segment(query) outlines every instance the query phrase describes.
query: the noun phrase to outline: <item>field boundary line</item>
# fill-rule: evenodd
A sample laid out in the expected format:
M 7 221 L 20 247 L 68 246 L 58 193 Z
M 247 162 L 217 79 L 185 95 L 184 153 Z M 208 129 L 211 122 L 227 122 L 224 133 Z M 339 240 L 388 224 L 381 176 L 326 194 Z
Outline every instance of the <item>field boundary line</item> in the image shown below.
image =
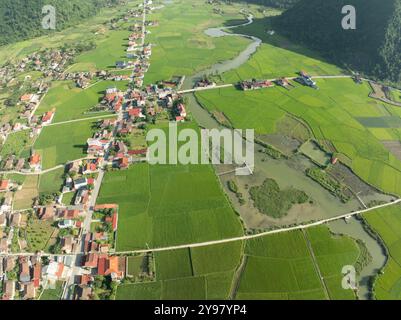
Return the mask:
M 307 234 L 303 228 L 302 233 L 307 247 L 314 266 L 315 271 L 320 280 L 323 289 L 327 300 L 331 300 L 328 288 L 327 287 L 326 283 L 323 276 L 321 272 L 311 243 Z

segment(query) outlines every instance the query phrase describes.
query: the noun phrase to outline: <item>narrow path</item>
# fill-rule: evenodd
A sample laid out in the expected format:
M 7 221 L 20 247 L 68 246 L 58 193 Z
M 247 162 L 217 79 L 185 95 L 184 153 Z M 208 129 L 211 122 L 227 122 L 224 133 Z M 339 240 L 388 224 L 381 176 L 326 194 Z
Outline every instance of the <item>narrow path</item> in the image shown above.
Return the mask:
M 317 273 L 322 285 L 322 287 L 324 290 L 326 300 L 330 300 L 330 297 L 329 292 L 323 277 L 320 270 L 317 260 L 312 247 L 311 243 L 305 230 L 302 230 L 302 233 L 306 242 L 308 249 L 313 261 L 314 267 Z
M 125 255 L 138 254 L 152 252 L 157 252 L 177 250 L 181 249 L 202 247 L 219 244 L 222 244 L 240 241 L 260 238 L 268 235 L 281 233 L 298 230 L 302 230 L 321 225 L 334 221 L 343 219 L 362 214 L 382 208 L 395 205 L 400 203 L 401 199 L 394 200 L 395 201 L 370 208 L 341 215 L 307 224 L 267 231 L 257 234 L 251 235 L 247 235 L 236 237 L 204 242 L 187 244 L 164 247 L 156 248 L 140 249 L 136 250 L 115 252 L 114 255 Z M 34 253 L 16 253 L 12 254 L 0 254 L 0 256 L 31 256 L 36 254 Z M 69 254 L 63 255 L 43 254 L 41 255 L 50 257 L 57 256 L 73 256 L 82 253 Z
M 248 254 L 247 256 L 244 252 L 241 261 L 241 263 L 235 272 L 233 279 L 233 282 L 232 287 L 230 293 L 229 300 L 234 300 L 237 294 L 239 287 L 241 279 L 241 277 L 244 271 L 248 261 Z
M 92 120 L 98 120 L 106 118 L 110 118 L 117 115 L 111 113 L 110 114 L 97 116 L 85 118 L 83 118 L 71 120 L 61 122 L 51 123 L 47 125 L 43 126 L 46 127 L 48 127 L 53 126 L 66 124 L 71 123 L 87 121 Z

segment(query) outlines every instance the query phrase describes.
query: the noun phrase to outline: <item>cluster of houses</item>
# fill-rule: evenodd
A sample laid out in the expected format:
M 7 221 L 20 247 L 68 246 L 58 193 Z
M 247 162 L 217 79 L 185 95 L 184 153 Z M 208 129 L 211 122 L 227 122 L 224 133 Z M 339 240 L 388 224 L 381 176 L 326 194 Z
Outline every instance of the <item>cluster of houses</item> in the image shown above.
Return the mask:
M 44 77 L 49 77 L 56 80 L 64 70 L 67 64 L 71 62 L 76 54 L 75 48 L 71 48 L 66 50 L 50 49 L 33 53 L 27 56 L 21 60 L 13 63 L 11 62 L 7 63 L 2 67 L 0 69 L 0 84 L 8 84 L 16 81 L 18 73 L 34 71 L 41 72 Z
M 127 257 L 121 256 L 114 256 L 107 253 L 104 246 L 97 244 L 102 236 L 99 234 L 88 233 L 85 238 L 85 255 L 82 260 L 80 269 L 77 275 L 73 274 L 74 264 L 73 256 L 63 255 L 56 255 L 49 257 L 42 257 L 40 254 L 28 256 L 0 256 L 0 300 L 34 300 L 40 298 L 43 293 L 48 289 L 54 289 L 61 286 L 58 293 L 61 295 L 64 282 L 74 275 L 74 283 L 75 287 L 74 291 L 73 298 L 79 300 L 90 300 L 94 299 L 95 287 L 95 276 L 109 277 L 113 281 L 120 282 L 127 275 Z
M 33 172 L 38 172 L 42 170 L 41 161 L 41 155 L 33 150 L 28 159 L 23 158 L 19 158 L 12 154 L 7 156 L 1 160 L 1 169 L 4 171 L 15 171 L 24 173 Z
M 196 82 L 195 87 L 196 88 L 212 88 L 216 86 L 216 83 L 212 81 L 206 77 L 203 78 Z
M 259 80 L 254 79 L 250 80 L 242 81 L 240 84 L 240 88 L 245 91 L 251 90 L 255 90 L 260 89 L 273 87 L 274 86 L 273 82 L 266 80 Z
M 16 299 L 27 300 L 33 300 L 37 297 L 42 287 L 44 276 L 46 277 L 48 266 L 44 268 L 40 257 L 36 256 L 29 257 L 25 256 L 16 257 L 12 256 L 8 256 L 4 257 L 0 256 L 0 284 L 2 284 L 2 295 L 0 295 L 0 300 L 12 300 Z
M 294 80 L 300 83 L 305 86 L 312 87 L 310 88 L 318 89 L 316 82 L 314 81 L 310 75 L 309 75 L 304 71 L 300 71 L 299 73 L 299 77 L 298 77 Z
M 294 86 L 287 78 L 281 77 L 283 78 L 280 78 L 275 81 L 277 85 L 278 85 L 288 90 L 294 87 Z

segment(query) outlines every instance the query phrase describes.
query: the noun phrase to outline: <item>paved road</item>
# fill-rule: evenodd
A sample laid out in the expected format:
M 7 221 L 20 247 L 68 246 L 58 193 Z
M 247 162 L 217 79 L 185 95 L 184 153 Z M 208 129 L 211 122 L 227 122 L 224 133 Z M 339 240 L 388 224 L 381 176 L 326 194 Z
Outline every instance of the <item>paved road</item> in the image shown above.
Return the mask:
M 251 235 L 247 235 L 231 238 L 217 240 L 204 242 L 187 244 L 172 246 L 157 248 L 152 248 L 128 251 L 122 251 L 113 253 L 116 255 L 139 254 L 142 253 L 168 251 L 181 249 L 188 248 L 194 248 L 227 243 L 254 239 L 266 236 L 268 235 L 281 233 L 298 230 L 303 230 L 309 228 L 314 227 L 335 221 L 355 216 L 361 214 L 361 215 L 378 209 L 386 207 L 395 205 L 401 203 L 401 199 L 396 199 L 398 200 L 384 204 L 367 209 L 357 211 L 344 214 L 330 218 L 321 220 L 315 222 L 297 226 L 291 227 L 287 227 L 264 232 L 257 234 Z M 32 253 L 16 253 L 12 254 L 4 254 L 0 256 L 30 256 L 35 255 Z M 62 255 L 44 254 L 41 256 L 46 256 L 50 257 L 57 256 L 71 256 L 75 254 L 66 255 Z

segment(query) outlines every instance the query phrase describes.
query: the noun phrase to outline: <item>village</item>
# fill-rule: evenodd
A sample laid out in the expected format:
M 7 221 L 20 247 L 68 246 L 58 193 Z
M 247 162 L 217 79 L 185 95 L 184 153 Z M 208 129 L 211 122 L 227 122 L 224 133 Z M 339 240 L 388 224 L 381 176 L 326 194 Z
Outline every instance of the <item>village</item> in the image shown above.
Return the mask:
M 116 116 L 97 121 L 95 133 L 87 139 L 85 158 L 65 163 L 64 183 L 59 193 L 43 194 L 38 197 L 30 210 L 13 210 L 12 193 L 22 188 L 21 184 L 5 176 L 7 172 L 29 175 L 42 173 L 42 156 L 32 148 L 29 158 L 17 158 L 12 154 L 1 160 L 2 177 L 0 183 L 0 192 L 5 194 L 0 207 L 0 280 L 0 296 L 3 300 L 24 299 L 38 299 L 46 289 L 54 289 L 63 284 L 62 297 L 83 300 L 98 298 L 112 293 L 118 283 L 126 278 L 128 257 L 115 256 L 116 234 L 118 226 L 118 206 L 114 204 L 95 205 L 104 173 L 110 170 L 126 170 L 132 165 L 148 160 L 148 151 L 145 137 L 147 125 L 155 125 L 160 121 L 170 121 L 183 122 L 188 118 L 184 100 L 177 92 L 185 78 L 178 77 L 155 84 L 143 85 L 144 76 L 150 65 L 149 59 L 152 53 L 152 44 L 145 44 L 146 26 L 158 26 L 158 21 L 148 21 L 144 19 L 131 25 L 127 53 L 127 61 L 116 61 L 115 70 L 132 70 L 131 76 L 115 75 L 111 72 L 102 70 L 96 72 L 76 73 L 65 72 L 65 66 L 75 53 L 67 51 L 64 55 L 56 51 L 47 60 L 38 55 L 32 55 L 19 66 L 21 71 L 33 64 L 35 69 L 52 76 L 53 80 L 73 80 L 78 88 L 83 90 L 94 82 L 103 80 L 126 81 L 130 83 L 128 90 L 122 91 L 113 86 L 106 89 L 103 99 L 94 108 L 112 113 Z M 0 131 L 4 141 L 9 133 L 29 129 L 31 137 L 38 137 L 45 126 L 51 125 L 57 111 L 56 107 L 38 117 L 35 113 L 50 84 L 42 82 L 33 91 L 22 93 L 17 104 L 24 110 L 20 117 L 27 120 L 22 123 L 4 124 Z M 31 252 L 26 239 L 26 227 L 33 221 L 45 223 L 54 229 L 48 251 Z M 152 1 L 145 1 L 145 7 L 129 11 L 126 17 L 142 18 L 152 10 Z M 146 257 L 150 266 L 133 281 L 153 278 L 152 259 L 147 253 Z M 0 73 L 11 76 L 11 69 L 5 67 Z M 66 206 L 63 197 L 72 197 L 71 204 Z

